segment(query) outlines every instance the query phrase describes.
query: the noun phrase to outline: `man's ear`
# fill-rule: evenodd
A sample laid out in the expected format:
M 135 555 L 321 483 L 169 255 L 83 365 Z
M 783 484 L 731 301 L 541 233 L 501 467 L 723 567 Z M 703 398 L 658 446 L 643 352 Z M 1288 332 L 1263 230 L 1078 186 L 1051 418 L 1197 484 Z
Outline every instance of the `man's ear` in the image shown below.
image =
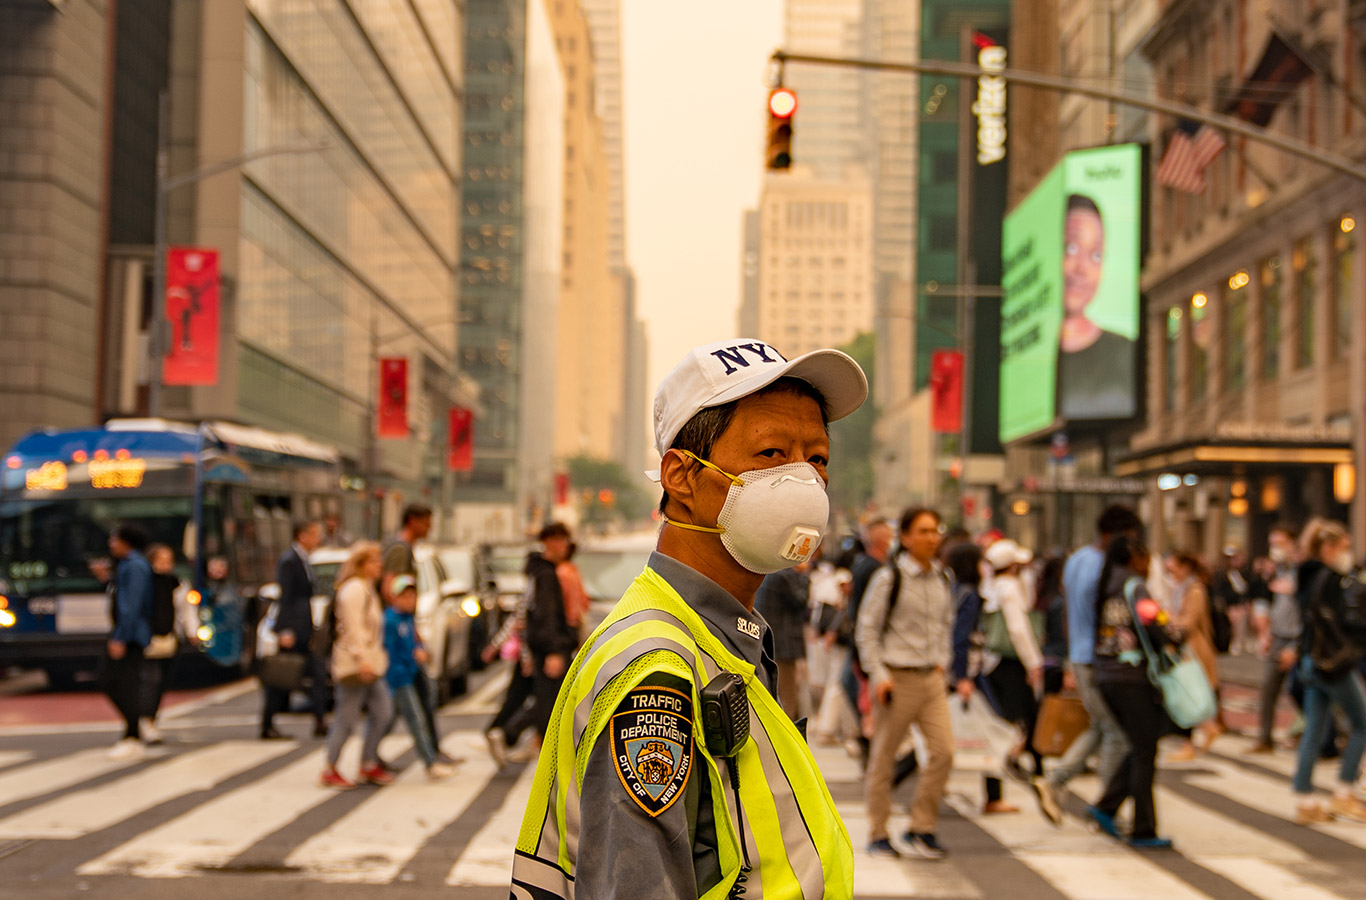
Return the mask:
M 677 504 L 691 514 L 694 498 L 693 472 L 699 467 L 692 464 L 690 460 L 678 450 L 669 449 L 661 459 L 660 472 L 660 484 L 670 501 Z

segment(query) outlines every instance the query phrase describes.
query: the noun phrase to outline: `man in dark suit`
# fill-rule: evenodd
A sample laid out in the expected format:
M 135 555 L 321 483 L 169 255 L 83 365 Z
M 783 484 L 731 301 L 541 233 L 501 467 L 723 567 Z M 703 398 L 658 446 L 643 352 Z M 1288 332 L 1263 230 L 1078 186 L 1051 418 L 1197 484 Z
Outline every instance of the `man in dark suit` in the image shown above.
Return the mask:
M 314 737 L 326 735 L 326 714 L 328 695 L 325 661 L 309 650 L 314 628 L 311 607 L 314 584 L 308 557 L 321 543 L 321 527 L 317 521 L 305 521 L 294 524 L 293 543 L 279 558 L 276 568 L 276 579 L 280 592 L 275 628 L 281 653 L 303 654 L 307 659 L 306 671 L 315 719 Z M 273 725 L 274 714 L 288 709 L 290 691 L 266 686 L 260 735 L 262 739 L 276 739 L 284 737 Z

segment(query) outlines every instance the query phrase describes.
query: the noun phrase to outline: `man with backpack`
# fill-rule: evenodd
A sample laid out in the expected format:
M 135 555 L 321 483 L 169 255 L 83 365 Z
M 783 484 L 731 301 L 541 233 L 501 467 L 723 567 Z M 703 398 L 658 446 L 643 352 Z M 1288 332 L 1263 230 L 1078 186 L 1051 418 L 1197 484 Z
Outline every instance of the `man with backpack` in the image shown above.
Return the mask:
M 911 508 L 901 515 L 900 528 L 902 551 L 872 577 L 858 615 L 855 637 L 862 665 L 867 675 L 875 725 L 866 782 L 866 800 L 869 823 L 868 854 L 883 857 L 901 857 L 901 852 L 890 842 L 888 828 L 896 753 L 911 725 L 919 725 L 931 757 L 924 766 L 912 805 L 912 818 L 903 842 L 911 852 L 925 859 L 938 860 L 947 855 L 935 836 L 940 805 L 952 767 L 953 744 L 947 688 L 955 610 L 948 578 L 936 558 L 941 540 L 942 518 L 929 508 Z

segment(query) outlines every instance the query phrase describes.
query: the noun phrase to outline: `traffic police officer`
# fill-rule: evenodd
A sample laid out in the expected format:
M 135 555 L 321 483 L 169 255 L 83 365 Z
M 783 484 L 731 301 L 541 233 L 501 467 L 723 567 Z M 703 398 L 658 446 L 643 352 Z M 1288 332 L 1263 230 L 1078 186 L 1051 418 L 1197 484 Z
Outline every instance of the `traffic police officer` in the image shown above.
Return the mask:
M 763 575 L 801 563 L 815 552 L 828 520 L 828 422 L 852 413 L 867 397 L 867 380 L 855 361 L 836 350 L 817 350 L 789 361 L 763 341 L 739 339 L 696 347 L 660 385 L 654 403 L 655 438 L 662 465 L 649 475 L 663 486 L 661 534 L 647 567 L 580 651 L 558 697 L 513 861 L 512 898 L 549 898 L 850 898 L 853 848 L 805 739 L 775 701 L 776 672 L 769 629 L 752 604 Z

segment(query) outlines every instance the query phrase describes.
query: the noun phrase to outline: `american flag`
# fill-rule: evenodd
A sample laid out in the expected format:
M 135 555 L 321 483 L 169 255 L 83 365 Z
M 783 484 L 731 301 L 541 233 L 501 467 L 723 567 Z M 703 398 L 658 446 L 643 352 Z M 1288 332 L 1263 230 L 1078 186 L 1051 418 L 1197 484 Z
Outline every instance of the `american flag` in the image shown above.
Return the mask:
M 1174 129 L 1156 173 L 1158 182 L 1169 187 L 1189 193 L 1203 193 L 1207 185 L 1203 173 L 1205 169 L 1226 147 L 1226 141 L 1218 131 L 1208 125 L 1203 125 L 1187 120 L 1181 120 Z

